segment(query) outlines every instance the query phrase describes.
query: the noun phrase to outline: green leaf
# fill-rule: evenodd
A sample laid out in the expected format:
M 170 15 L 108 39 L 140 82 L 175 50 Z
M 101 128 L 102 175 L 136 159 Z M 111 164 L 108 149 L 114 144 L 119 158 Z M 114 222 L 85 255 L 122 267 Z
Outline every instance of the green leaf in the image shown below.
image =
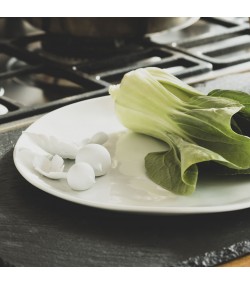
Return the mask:
M 172 118 L 184 132 L 189 134 L 189 138 L 198 145 L 204 148 L 217 153 L 226 159 L 230 163 L 229 167 L 240 168 L 250 168 L 250 139 L 234 132 L 231 127 L 231 119 L 234 114 L 240 110 L 241 106 L 237 103 L 232 102 L 231 106 L 227 103 L 223 109 L 220 98 L 212 98 L 215 99 L 212 103 L 213 108 L 192 109 L 188 110 L 184 113 L 172 116 Z M 205 107 L 208 102 L 206 96 L 199 96 L 198 101 L 200 102 L 199 106 Z M 204 105 L 202 103 L 204 97 Z
M 235 129 L 236 131 L 245 135 L 250 136 L 250 95 L 247 93 L 239 91 L 231 90 L 224 90 L 219 89 L 211 91 L 208 95 L 208 96 L 213 97 L 218 97 L 222 98 L 222 97 L 234 100 L 234 101 L 239 103 L 243 105 L 242 109 L 236 114 L 235 114 L 233 119 L 232 121 L 232 125 Z
M 170 134 L 168 135 L 169 143 L 169 150 L 165 152 L 157 152 L 148 154 L 145 159 L 146 172 L 149 178 L 160 186 L 177 194 L 186 195 L 193 193 L 196 186 L 198 175 L 198 171 L 197 164 L 212 161 L 214 161 L 220 164 L 215 168 L 219 174 L 226 174 L 230 175 L 235 174 L 249 174 L 250 169 L 242 169 L 238 166 L 217 153 L 193 143 L 188 142 L 175 135 Z
M 159 152 L 149 153 L 145 158 L 145 164 L 146 172 L 149 178 L 157 184 L 166 189 L 177 194 L 185 195 L 190 194 L 195 190 L 198 174 L 198 170 L 195 164 L 188 168 L 185 173 L 184 180 L 180 179 L 182 170 L 180 158 L 178 156 L 178 151 L 174 146 L 165 152 Z
M 250 116 L 250 95 L 247 93 L 239 91 L 233 90 L 225 90 L 217 89 L 215 90 L 214 90 L 209 93 L 208 92 L 208 96 L 213 97 L 221 97 L 231 99 L 243 105 L 244 107 L 241 109 L 240 113 L 248 117 Z

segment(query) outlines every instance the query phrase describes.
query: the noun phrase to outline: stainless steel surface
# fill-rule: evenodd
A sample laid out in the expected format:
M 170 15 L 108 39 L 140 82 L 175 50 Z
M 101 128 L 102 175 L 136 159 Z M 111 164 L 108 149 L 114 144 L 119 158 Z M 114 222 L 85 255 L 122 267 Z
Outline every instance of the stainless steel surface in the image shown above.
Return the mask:
M 204 82 L 218 78 L 228 75 L 232 75 L 237 74 L 235 75 L 242 73 L 250 71 L 250 62 L 245 63 L 239 64 L 238 65 L 231 67 L 224 68 L 219 70 L 212 70 L 205 74 L 201 74 L 196 76 L 192 76 L 184 79 L 185 82 L 191 85 L 199 83 Z M 226 86 L 224 85 L 223 89 L 226 89 Z M 248 79 L 247 83 L 249 83 L 250 82 Z
M 42 115 L 35 115 L 37 116 L 32 116 L 28 118 L 17 120 L 16 121 L 2 124 L 0 124 L 0 134 L 6 132 L 17 130 L 28 127 L 30 125 L 36 121 L 37 119 L 41 118 Z
M 205 94 L 206 94 L 213 90 L 218 89 L 236 90 L 248 93 L 250 94 L 250 68 L 249 71 L 244 72 L 240 73 L 228 74 L 224 74 L 220 77 L 216 77 L 216 78 L 195 84 L 195 88 L 201 91 Z
M 165 30 L 175 29 L 175 30 L 183 28 L 194 23 L 199 18 L 181 17 L 143 17 L 135 18 L 137 17 L 129 18 L 124 17 L 114 18 L 104 18 L 88 17 L 80 18 L 74 17 L 76 18 L 26 18 L 27 21 L 36 27 L 52 34 L 60 34 L 69 35 L 77 37 L 102 38 L 138 37 L 142 37 L 146 34 L 154 33 Z
M 229 29 L 234 28 L 240 25 L 240 26 L 249 27 L 248 18 L 215 18 L 210 17 L 204 18 L 199 19 L 199 21 L 195 21 L 193 24 L 176 31 L 177 30 L 169 31 L 165 31 L 158 33 L 154 34 L 150 36 L 151 40 L 160 44 L 170 44 L 174 46 L 186 40 L 194 39 L 201 36 L 205 38 L 215 34 L 222 33 L 226 32 Z

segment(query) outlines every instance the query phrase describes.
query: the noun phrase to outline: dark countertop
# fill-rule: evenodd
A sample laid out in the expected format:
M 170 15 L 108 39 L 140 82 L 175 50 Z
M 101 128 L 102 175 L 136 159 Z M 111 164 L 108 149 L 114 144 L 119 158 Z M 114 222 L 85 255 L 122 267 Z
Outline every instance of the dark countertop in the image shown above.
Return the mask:
M 34 187 L 23 178 L 16 169 L 13 162 L 13 148 L 23 129 L 13 127 L 0 132 L 0 265 L 29 266 L 213 266 L 246 254 L 250 252 L 250 209 L 232 212 L 216 214 L 168 216 L 138 214 L 115 212 L 97 209 L 68 202 L 50 195 Z

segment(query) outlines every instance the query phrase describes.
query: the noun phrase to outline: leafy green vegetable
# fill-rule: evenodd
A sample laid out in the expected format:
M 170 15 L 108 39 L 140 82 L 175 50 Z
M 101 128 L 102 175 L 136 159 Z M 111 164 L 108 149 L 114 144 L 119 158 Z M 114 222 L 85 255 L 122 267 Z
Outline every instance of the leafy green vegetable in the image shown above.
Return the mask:
M 215 161 L 225 167 L 236 170 L 236 172 L 248 173 L 250 166 L 250 138 L 234 131 L 231 126 L 233 116 L 239 112 L 247 113 L 250 100 L 244 94 L 244 99 L 237 100 L 237 95 L 224 96 L 222 92 L 212 93 L 206 96 L 162 69 L 156 68 L 137 69 L 126 74 L 119 85 L 110 86 L 110 93 L 114 99 L 117 116 L 126 127 L 134 131 L 152 136 L 165 142 L 169 145 L 168 151 L 148 154 L 145 159 L 145 166 L 148 177 L 161 186 L 178 194 L 190 194 L 195 190 L 198 177 L 198 163 L 210 161 Z M 235 129 L 241 130 L 236 121 Z
M 208 92 L 208 96 L 216 97 L 220 97 L 232 99 L 240 103 L 244 106 L 240 111 L 241 114 L 246 116 L 250 116 L 250 105 L 249 94 L 241 91 L 229 90 L 223 90 L 217 89 L 215 90 L 214 90 L 209 93 Z
M 249 136 L 250 136 L 250 101 L 249 99 L 250 95 L 244 92 L 231 90 L 222 90 L 216 89 L 207 94 L 209 95 L 208 96 L 216 97 L 220 97 L 232 99 L 237 101 L 243 105 L 244 107 L 236 114 L 235 114 L 231 123 L 236 132 Z

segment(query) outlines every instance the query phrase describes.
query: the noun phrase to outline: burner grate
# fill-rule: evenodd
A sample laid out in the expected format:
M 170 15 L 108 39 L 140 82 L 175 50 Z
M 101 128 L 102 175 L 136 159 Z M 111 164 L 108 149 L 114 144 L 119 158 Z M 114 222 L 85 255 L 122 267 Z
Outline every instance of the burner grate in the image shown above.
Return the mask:
M 214 34 L 207 37 L 198 37 L 191 40 L 180 42 L 175 45 L 175 49 L 195 57 L 211 63 L 215 70 L 234 65 L 250 61 L 250 29 L 245 27 L 237 27 L 230 30 L 226 32 Z
M 124 74 L 134 69 L 142 67 L 151 66 L 167 69 L 171 73 L 181 79 L 185 79 L 185 78 L 208 72 L 212 70 L 212 65 L 208 63 L 198 60 L 188 56 L 177 53 L 173 53 L 171 57 L 162 59 L 159 61 L 149 64 L 137 64 L 122 68 L 110 70 L 102 73 L 98 73 L 96 76 L 102 80 L 114 84 L 120 82 Z
M 233 66 L 250 60 L 250 36 L 248 24 L 245 19 L 217 18 L 202 18 L 193 25 L 182 30 L 165 32 L 152 36 L 142 38 L 107 40 L 97 40 L 86 38 L 77 38 L 46 34 L 44 32 L 28 33 L 19 37 L 15 36 L 0 39 L 0 123 L 44 113 L 71 103 L 91 98 L 108 95 L 108 85 L 120 82 L 124 74 L 134 69 L 143 67 L 154 66 L 167 69 L 171 73 L 180 78 L 187 81 L 201 75 L 208 76 L 215 71 L 223 71 L 224 68 Z

